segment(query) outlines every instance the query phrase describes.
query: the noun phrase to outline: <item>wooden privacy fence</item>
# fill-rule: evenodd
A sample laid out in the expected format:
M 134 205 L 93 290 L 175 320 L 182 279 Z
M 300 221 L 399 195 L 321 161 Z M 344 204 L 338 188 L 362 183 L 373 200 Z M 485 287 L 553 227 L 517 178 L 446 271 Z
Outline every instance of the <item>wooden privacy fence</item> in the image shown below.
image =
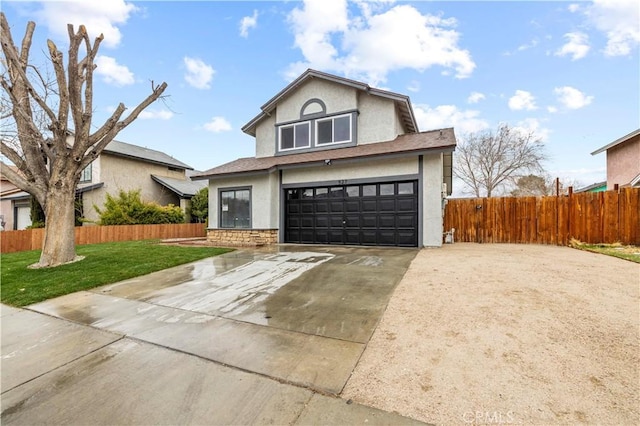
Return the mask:
M 564 196 L 479 198 L 467 199 L 449 199 L 445 209 L 444 225 L 445 231 L 455 227 L 454 240 L 462 242 L 501 243 L 529 243 L 567 245 L 572 238 L 587 243 L 616 243 L 640 245 L 640 188 L 624 188 L 614 191 L 576 193 Z
M 206 237 L 205 223 L 191 223 L 189 224 L 165 224 L 141 225 L 95 226 L 84 226 L 75 228 L 75 243 L 78 245 L 122 241 L 154 239 L 187 238 Z M 41 249 L 44 236 L 44 229 L 31 229 L 16 231 L 0 231 L 0 252 L 5 253 Z

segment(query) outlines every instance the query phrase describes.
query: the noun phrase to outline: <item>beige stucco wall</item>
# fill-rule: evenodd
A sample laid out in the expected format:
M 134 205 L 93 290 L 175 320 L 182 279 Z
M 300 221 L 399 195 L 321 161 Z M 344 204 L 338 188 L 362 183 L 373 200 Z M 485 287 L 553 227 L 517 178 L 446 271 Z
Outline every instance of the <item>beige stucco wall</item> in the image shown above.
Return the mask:
M 218 179 L 214 181 L 209 180 L 209 220 L 208 225 L 210 229 L 220 229 L 219 212 L 219 190 L 232 188 L 247 187 L 251 188 L 251 223 L 253 229 L 274 229 L 278 228 L 278 217 L 279 213 L 278 192 L 279 188 L 278 181 L 278 172 L 253 176 L 222 179 Z
M 311 99 L 319 99 L 324 102 L 327 114 L 358 110 L 357 123 L 357 144 L 365 144 L 391 140 L 404 132 L 400 117 L 392 100 L 369 94 L 344 85 L 318 79 L 311 79 L 298 88 L 288 97 L 281 101 L 272 115 L 264 118 L 256 127 L 256 157 L 264 157 L 276 155 L 276 124 L 284 123 L 299 120 L 302 106 Z
M 264 118 L 256 128 L 256 157 L 269 157 L 275 155 L 276 145 L 276 132 L 275 125 L 276 119 L 275 115 Z
M 343 111 L 352 110 L 357 108 L 357 93 L 356 89 L 324 80 L 316 79 L 308 80 L 277 106 L 276 115 L 277 123 L 299 120 L 302 106 L 309 100 L 315 98 L 321 99 L 325 103 L 327 113 L 339 112 Z
M 431 155 L 424 155 L 423 160 L 422 203 L 422 218 L 423 222 L 422 235 L 422 242 L 424 247 L 439 247 L 442 245 L 443 233 L 443 197 L 442 189 L 443 185 L 443 153 Z
M 401 129 L 395 106 L 393 101 L 387 99 L 361 92 L 358 98 L 359 101 L 358 106 L 360 113 L 358 119 L 358 144 L 366 144 L 392 140 L 399 134 L 404 133 Z
M 606 151 L 607 161 L 607 190 L 613 189 L 615 184 L 621 186 L 628 185 L 640 172 L 640 134 L 629 140 Z
M 184 171 L 172 171 L 166 166 L 148 163 L 103 153 L 92 165 L 92 183 L 104 182 L 103 187 L 83 193 L 84 217 L 90 222 L 98 220 L 98 215 L 93 206 L 97 205 L 101 208 L 104 203 L 107 193 L 115 196 L 120 191 L 141 190 L 141 198 L 146 201 L 156 202 L 161 205 L 174 204 L 180 206 L 180 198 L 175 194 L 151 179 L 151 174 L 178 179 L 185 179 Z
M 367 162 L 349 163 L 334 163 L 329 166 L 322 165 L 317 167 L 283 170 L 282 181 L 283 184 L 290 184 L 323 182 L 340 180 L 347 184 L 349 180 L 358 179 L 371 179 L 407 175 L 418 174 L 418 163 L 415 157 L 413 158 L 398 158 L 386 160 L 372 160 Z

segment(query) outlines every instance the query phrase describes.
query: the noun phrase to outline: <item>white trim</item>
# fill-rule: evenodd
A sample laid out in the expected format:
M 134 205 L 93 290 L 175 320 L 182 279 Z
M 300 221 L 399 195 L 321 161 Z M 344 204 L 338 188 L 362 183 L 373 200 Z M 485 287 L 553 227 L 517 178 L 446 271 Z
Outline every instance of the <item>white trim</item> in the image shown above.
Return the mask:
M 319 118 L 315 120 L 315 142 L 314 146 L 319 147 L 332 146 L 345 143 L 351 143 L 353 140 L 353 119 L 352 114 L 348 113 L 339 115 L 328 117 Z M 347 117 L 349 124 L 349 139 L 343 141 L 335 142 L 335 124 L 332 124 L 332 142 L 319 143 L 319 139 L 318 124 L 321 122 L 330 121 L 334 122 L 335 120 L 343 117 Z
M 307 120 L 279 126 L 278 129 L 278 145 L 279 151 L 289 151 L 312 148 L 311 120 Z M 296 146 L 296 134 L 295 130 L 296 126 L 302 125 L 306 123 L 308 130 L 308 144 L 305 146 Z M 287 128 L 293 128 L 293 148 L 282 148 L 282 130 Z

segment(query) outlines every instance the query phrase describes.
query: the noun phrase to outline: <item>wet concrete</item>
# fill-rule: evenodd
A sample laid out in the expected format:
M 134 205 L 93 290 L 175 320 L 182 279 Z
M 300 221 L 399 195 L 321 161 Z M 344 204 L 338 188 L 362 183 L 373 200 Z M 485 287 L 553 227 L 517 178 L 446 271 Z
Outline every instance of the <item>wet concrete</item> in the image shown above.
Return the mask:
M 336 247 L 280 246 L 261 250 L 242 250 L 84 292 L 79 292 L 30 306 L 33 310 L 149 342 L 326 393 L 339 394 L 356 364 L 382 313 L 392 292 L 416 254 L 416 250 Z
M 2 424 L 62 423 L 81 424 L 347 424 L 367 422 L 373 424 L 409 424 L 411 420 L 328 396 L 339 394 L 357 362 L 395 287 L 418 250 L 333 247 L 283 246 L 259 250 L 242 250 L 85 292 L 80 292 L 30 306 L 31 312 L 2 306 Z

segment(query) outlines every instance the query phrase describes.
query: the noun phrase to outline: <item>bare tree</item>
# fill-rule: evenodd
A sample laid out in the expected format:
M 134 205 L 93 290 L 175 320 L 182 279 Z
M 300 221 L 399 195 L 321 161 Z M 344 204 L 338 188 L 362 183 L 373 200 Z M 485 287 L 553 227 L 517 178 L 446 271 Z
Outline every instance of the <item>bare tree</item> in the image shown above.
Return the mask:
M 29 21 L 20 47 L 15 46 L 5 14 L 0 12 L 0 31 L 3 72 L 0 78 L 3 94 L 4 105 L 1 110 L 3 125 L 0 141 L 0 153 L 18 168 L 18 173 L 2 162 L 2 174 L 15 185 L 32 195 L 44 208 L 46 220 L 45 236 L 39 263 L 33 266 L 45 267 L 54 266 L 76 260 L 74 236 L 74 195 L 83 169 L 94 161 L 119 132 L 134 121 L 142 111 L 161 96 L 167 86 L 164 82 L 156 87 L 152 82 L 151 94 L 123 118 L 126 107 L 121 102 L 107 121 L 92 133 L 93 95 L 93 73 L 96 66 L 94 62 L 103 36 L 98 36 L 92 44 L 85 27 L 81 25 L 76 33 L 72 25 L 68 25 L 69 46 L 66 70 L 62 54 L 51 40 L 46 41 L 55 77 L 50 80 L 35 66 L 31 64 L 29 55 L 36 23 Z
M 454 175 L 470 188 L 477 197 L 486 195 L 490 197 L 518 177 L 528 174 L 543 171 L 542 162 L 546 157 L 541 139 L 532 132 L 526 133 L 510 128 L 508 125 L 504 124 L 499 126 L 496 132 L 490 131 L 479 132 L 470 134 L 456 148 L 454 171 Z

